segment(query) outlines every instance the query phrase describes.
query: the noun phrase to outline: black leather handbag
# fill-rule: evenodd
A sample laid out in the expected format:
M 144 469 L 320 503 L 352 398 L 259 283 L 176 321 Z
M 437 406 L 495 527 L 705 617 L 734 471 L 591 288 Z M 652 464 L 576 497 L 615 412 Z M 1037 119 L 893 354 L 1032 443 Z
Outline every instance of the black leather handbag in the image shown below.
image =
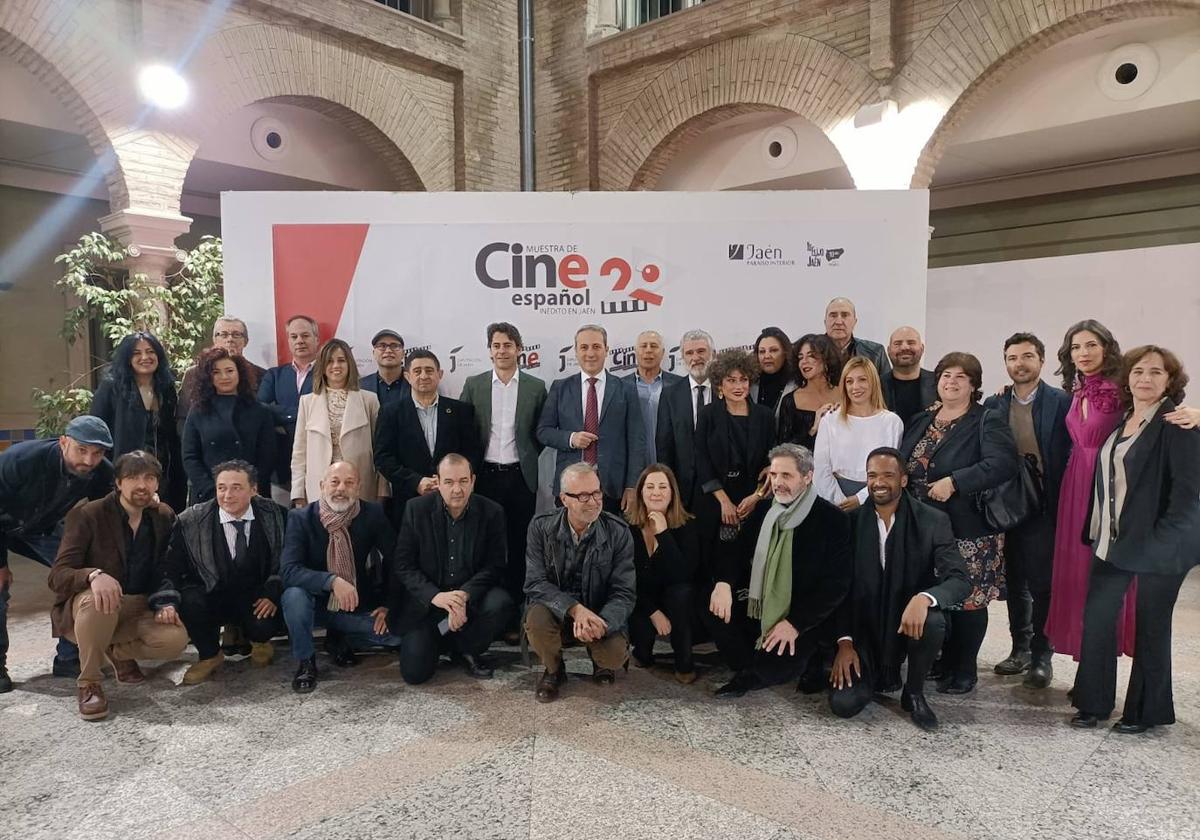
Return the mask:
M 990 528 L 996 533 L 1012 530 L 1045 510 L 1044 478 L 1034 455 L 1028 454 L 1020 459 L 1017 475 L 998 486 L 980 492 L 976 498 L 976 505 Z

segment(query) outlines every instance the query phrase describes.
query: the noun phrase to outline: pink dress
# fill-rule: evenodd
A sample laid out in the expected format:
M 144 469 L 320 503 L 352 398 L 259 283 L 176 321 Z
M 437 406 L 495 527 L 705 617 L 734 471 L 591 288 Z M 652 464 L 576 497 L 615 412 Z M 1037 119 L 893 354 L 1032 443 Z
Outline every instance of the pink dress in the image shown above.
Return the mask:
M 1045 631 L 1056 652 L 1067 654 L 1079 660 L 1084 610 L 1093 555 L 1092 548 L 1081 540 L 1087 518 L 1099 449 L 1123 418 L 1118 387 L 1097 374 L 1088 377 L 1076 388 L 1066 422 L 1073 446 L 1063 478 L 1058 507 L 1050 606 Z M 1118 652 L 1133 656 L 1136 582 L 1126 592 L 1124 606 L 1117 620 Z M 1082 417 L 1081 402 L 1085 398 L 1088 403 L 1088 417 Z

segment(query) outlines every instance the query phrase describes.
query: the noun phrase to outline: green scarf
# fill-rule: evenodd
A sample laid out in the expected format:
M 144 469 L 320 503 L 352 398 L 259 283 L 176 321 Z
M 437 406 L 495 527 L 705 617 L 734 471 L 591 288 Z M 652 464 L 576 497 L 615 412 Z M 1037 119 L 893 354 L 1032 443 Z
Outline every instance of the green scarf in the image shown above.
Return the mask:
M 761 629 L 755 648 L 761 648 L 765 637 L 772 627 L 788 615 L 792 594 L 792 531 L 803 522 L 814 505 L 817 495 L 811 484 L 800 497 L 787 506 L 775 500 L 765 517 L 757 539 L 753 560 L 747 609 L 748 617 L 760 619 Z

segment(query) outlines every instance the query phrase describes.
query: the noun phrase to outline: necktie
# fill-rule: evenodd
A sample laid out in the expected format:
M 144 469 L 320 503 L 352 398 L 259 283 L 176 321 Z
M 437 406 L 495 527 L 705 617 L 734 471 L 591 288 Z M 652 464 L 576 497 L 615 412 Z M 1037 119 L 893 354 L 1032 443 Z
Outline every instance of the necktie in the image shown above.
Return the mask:
M 698 422 L 698 416 L 702 407 L 705 405 L 705 396 L 706 386 L 702 385 L 695 386 L 696 393 L 695 404 L 695 410 L 693 420 L 694 429 Z
M 230 522 L 236 530 L 234 556 L 235 565 L 240 565 L 247 553 L 248 549 L 248 543 L 245 528 L 246 524 L 246 520 L 235 520 Z
M 598 403 L 596 385 L 598 379 L 591 376 L 588 380 L 588 390 L 584 418 L 584 431 L 593 434 L 598 434 L 599 423 L 598 416 Z M 593 441 L 583 452 L 583 461 L 593 465 L 597 463 L 597 443 Z

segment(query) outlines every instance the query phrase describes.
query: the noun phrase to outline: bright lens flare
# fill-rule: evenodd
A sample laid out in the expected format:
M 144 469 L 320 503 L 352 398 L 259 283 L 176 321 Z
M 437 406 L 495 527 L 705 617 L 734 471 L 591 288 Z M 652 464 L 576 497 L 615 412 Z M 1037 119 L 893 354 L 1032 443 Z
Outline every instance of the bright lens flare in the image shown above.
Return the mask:
M 185 104 L 189 96 L 189 87 L 187 81 L 173 68 L 166 65 L 158 64 L 145 67 L 138 74 L 138 88 L 143 99 L 153 106 L 166 110 L 174 110 Z

